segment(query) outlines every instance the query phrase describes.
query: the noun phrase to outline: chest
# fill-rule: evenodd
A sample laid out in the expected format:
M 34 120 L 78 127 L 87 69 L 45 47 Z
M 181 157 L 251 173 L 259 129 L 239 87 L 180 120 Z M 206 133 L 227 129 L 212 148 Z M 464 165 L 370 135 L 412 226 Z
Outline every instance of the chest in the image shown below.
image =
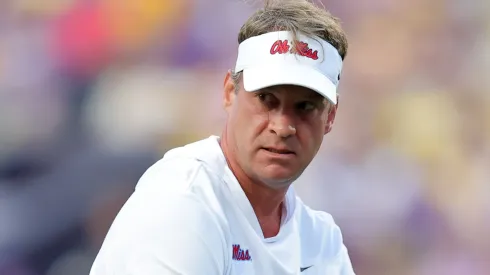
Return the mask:
M 308 264 L 300 264 L 301 261 L 293 260 L 293 262 L 282 262 L 278 259 L 274 257 L 266 257 L 262 258 L 252 257 L 254 253 L 250 251 L 248 252 L 239 251 L 234 258 L 231 263 L 228 275 L 257 275 L 270 274 L 293 275 L 341 275 L 341 266 L 334 262 L 329 262 L 313 261 Z
M 228 271 L 227 275 L 260 275 L 269 274 L 292 275 L 312 275 L 316 274 L 320 275 L 340 275 L 341 265 L 334 258 L 330 258 L 323 255 L 318 247 L 304 247 L 301 241 L 300 234 L 291 233 L 287 236 L 278 235 L 279 238 L 275 240 L 264 240 L 255 234 L 248 234 L 240 230 L 236 230 L 230 235 Z

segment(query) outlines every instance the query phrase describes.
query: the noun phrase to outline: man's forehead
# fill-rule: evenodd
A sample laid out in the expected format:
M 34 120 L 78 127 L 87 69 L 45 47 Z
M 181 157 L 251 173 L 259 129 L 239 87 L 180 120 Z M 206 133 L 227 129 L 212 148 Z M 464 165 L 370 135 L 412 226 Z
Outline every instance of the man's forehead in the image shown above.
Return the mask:
M 314 99 L 321 100 L 325 98 L 317 92 L 305 87 L 293 85 L 276 85 L 278 86 L 273 86 L 261 89 L 261 91 L 265 91 L 268 92 L 281 94 L 285 96 L 298 97 Z

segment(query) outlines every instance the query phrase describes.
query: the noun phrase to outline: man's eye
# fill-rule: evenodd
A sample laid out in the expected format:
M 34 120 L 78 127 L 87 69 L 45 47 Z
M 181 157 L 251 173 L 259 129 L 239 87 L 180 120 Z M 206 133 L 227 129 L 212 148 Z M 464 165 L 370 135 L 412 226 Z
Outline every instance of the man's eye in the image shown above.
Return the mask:
M 302 111 L 311 111 L 315 109 L 316 107 L 316 105 L 314 103 L 305 101 L 306 102 L 302 102 L 297 105 L 297 108 Z
M 261 102 L 267 103 L 271 103 L 273 101 L 274 97 L 272 94 L 263 92 L 262 93 L 258 93 L 257 96 Z

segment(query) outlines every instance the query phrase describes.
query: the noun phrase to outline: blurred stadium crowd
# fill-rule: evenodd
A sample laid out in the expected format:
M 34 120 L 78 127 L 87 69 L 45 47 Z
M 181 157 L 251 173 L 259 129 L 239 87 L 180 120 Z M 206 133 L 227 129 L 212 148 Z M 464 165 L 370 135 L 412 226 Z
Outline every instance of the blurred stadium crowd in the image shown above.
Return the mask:
M 2 0 L 0 4 L 0 275 L 86 275 L 108 228 L 118 210 L 131 193 L 140 175 L 169 149 L 214 134 L 219 135 L 224 116 L 220 103 L 222 80 L 227 70 L 233 67 L 236 56 L 238 28 L 257 6 L 248 0 Z M 294 186 L 303 199 L 313 207 L 331 212 L 342 228 L 357 273 L 361 275 L 479 275 L 490 274 L 490 159 L 490 2 L 447 0 L 359 0 L 355 1 L 329 0 L 322 3 L 341 19 L 350 39 L 350 50 L 345 64 L 340 91 L 340 109 L 333 132 L 327 136 L 318 157 Z

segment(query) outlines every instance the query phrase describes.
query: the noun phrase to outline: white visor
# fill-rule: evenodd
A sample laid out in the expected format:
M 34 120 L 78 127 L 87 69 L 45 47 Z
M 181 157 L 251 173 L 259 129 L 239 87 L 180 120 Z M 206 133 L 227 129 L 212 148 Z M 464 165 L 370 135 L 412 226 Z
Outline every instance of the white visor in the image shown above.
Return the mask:
M 305 87 L 317 92 L 326 98 L 334 104 L 337 104 L 337 89 L 342 68 L 342 59 L 335 47 L 323 40 L 317 37 L 312 38 L 302 35 L 298 35 L 298 42 L 295 48 L 292 43 L 292 33 L 285 31 L 277 31 L 268 33 L 250 38 L 242 42 L 239 46 L 237 62 L 235 68 L 235 72 L 243 72 L 243 77 L 244 89 L 249 92 L 256 91 L 267 87 L 279 85 L 295 85 Z M 297 51 L 293 51 L 296 47 Z

